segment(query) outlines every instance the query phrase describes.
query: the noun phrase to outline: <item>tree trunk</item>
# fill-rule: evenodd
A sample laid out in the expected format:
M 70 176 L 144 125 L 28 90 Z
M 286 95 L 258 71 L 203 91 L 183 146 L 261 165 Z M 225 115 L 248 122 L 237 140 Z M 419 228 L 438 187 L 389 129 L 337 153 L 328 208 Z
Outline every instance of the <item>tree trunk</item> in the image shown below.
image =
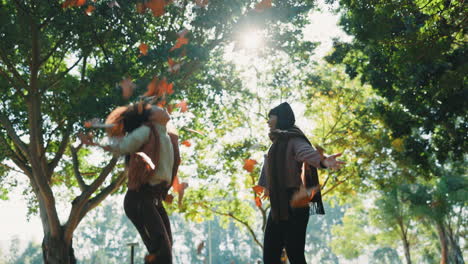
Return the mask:
M 462 252 L 457 238 L 456 238 L 454 233 L 450 227 L 451 226 L 447 226 L 446 231 L 447 238 L 449 245 L 450 250 L 449 251 L 449 258 L 451 263 L 458 264 L 465 264 L 463 257 L 463 253 Z
M 436 223 L 436 227 L 438 234 L 440 242 L 441 253 L 441 257 L 440 264 L 447 264 L 448 262 L 448 243 L 446 234 L 445 229 L 442 223 L 438 222 Z
M 403 236 L 402 238 L 403 242 L 405 257 L 407 264 L 411 264 L 412 263 L 411 259 L 410 250 L 410 246 L 408 240 L 406 236 Z
M 54 238 L 49 235 L 46 235 L 43 240 L 42 247 L 44 264 L 77 264 L 76 259 L 74 255 L 74 252 L 71 241 L 66 241 L 63 237 L 63 232 L 59 238 Z

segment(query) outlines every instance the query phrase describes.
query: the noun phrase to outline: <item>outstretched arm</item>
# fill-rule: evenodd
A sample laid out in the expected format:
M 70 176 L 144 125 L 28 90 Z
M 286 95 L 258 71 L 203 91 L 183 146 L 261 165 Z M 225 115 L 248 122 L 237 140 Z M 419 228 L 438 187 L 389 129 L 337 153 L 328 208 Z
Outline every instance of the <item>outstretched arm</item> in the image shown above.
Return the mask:
M 335 159 L 343 154 L 341 153 L 335 154 L 328 156 L 324 154 L 322 149 L 318 148 L 319 149 L 315 149 L 309 144 L 308 144 L 306 140 L 299 138 L 294 138 L 292 142 L 293 144 L 295 155 L 296 160 L 300 162 L 304 162 L 316 168 L 340 169 L 345 162 Z

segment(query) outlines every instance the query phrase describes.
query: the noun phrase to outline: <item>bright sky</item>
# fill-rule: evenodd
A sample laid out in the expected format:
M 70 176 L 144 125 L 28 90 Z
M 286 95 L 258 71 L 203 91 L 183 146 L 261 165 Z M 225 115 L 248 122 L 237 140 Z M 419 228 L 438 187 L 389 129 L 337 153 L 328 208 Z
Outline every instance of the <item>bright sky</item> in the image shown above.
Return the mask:
M 34 240 L 38 242 L 42 241 L 42 228 L 39 216 L 35 216 L 27 222 L 26 213 L 27 215 L 26 201 L 21 193 L 23 192 L 22 186 L 28 182 L 25 176 L 18 176 L 21 184 L 10 195 L 10 200 L 6 201 L 0 201 L 0 210 L 2 213 L 0 228 L 0 247 L 4 253 L 7 253 L 10 243 L 13 238 L 18 237 L 22 242 L 22 247 L 25 247 L 27 241 Z M 315 12 L 310 15 L 311 24 L 306 27 L 304 31 L 304 39 L 312 41 L 318 41 L 322 43 L 315 51 L 317 60 L 322 57 L 332 48 L 332 38 L 340 38 L 346 40 L 350 39 L 337 26 L 338 16 L 328 12 L 327 8 L 323 4 L 319 4 L 322 8 L 322 12 Z M 247 36 L 245 39 L 252 40 L 252 36 Z M 69 208 L 60 211 L 68 213 Z M 247 41 L 251 45 L 254 49 L 254 43 Z

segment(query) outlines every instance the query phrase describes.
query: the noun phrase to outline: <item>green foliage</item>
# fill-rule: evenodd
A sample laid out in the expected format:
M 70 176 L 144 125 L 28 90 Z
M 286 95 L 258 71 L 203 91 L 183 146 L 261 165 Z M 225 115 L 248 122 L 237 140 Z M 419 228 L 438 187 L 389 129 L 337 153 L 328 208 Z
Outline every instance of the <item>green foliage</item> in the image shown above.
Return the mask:
M 465 59 L 467 48 L 464 27 L 464 4 L 459 1 L 416 1 L 410 2 L 377 0 L 364 2 L 344 0 L 339 2 L 343 14 L 340 23 L 346 32 L 355 38 L 351 43 L 335 43 L 335 51 L 328 58 L 329 62 L 345 64 L 349 75 L 353 78 L 359 74 L 362 82 L 370 84 L 387 101 L 382 104 L 377 104 L 373 110 L 391 129 L 392 136 L 396 138 L 406 137 L 404 153 L 422 167 L 429 168 L 435 157 L 440 164 L 452 159 L 464 160 L 462 153 L 466 153 L 467 109 L 466 99 L 467 91 L 466 86 L 467 64 Z

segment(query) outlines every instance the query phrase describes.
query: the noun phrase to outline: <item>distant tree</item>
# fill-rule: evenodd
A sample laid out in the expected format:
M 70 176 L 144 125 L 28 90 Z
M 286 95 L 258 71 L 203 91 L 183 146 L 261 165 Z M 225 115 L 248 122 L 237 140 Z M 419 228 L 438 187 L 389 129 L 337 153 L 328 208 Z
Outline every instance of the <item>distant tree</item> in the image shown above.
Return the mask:
M 334 46 L 335 50 L 328 58 L 329 62 L 345 64 L 347 73 L 353 78 L 358 76 L 363 83 L 371 84 L 376 92 L 385 99 L 374 106 L 374 111 L 385 123 L 390 128 L 392 137 L 402 140 L 406 157 L 419 166 L 429 168 L 435 162 L 443 164 L 451 159 L 463 160 L 467 149 L 468 111 L 466 77 L 468 70 L 466 56 L 468 50 L 465 13 L 465 5 L 463 1 L 428 0 L 424 1 L 390 1 L 382 0 L 362 1 L 338 0 L 341 13 L 340 24 L 346 33 L 354 37 L 350 43 L 336 42 Z M 434 176 L 434 172 L 426 176 Z
M 13 262 L 10 263 L 14 264 L 42 264 L 43 262 L 42 253 L 42 249 L 40 244 L 32 241 L 30 241 L 27 246 L 25 250 L 15 258 Z

